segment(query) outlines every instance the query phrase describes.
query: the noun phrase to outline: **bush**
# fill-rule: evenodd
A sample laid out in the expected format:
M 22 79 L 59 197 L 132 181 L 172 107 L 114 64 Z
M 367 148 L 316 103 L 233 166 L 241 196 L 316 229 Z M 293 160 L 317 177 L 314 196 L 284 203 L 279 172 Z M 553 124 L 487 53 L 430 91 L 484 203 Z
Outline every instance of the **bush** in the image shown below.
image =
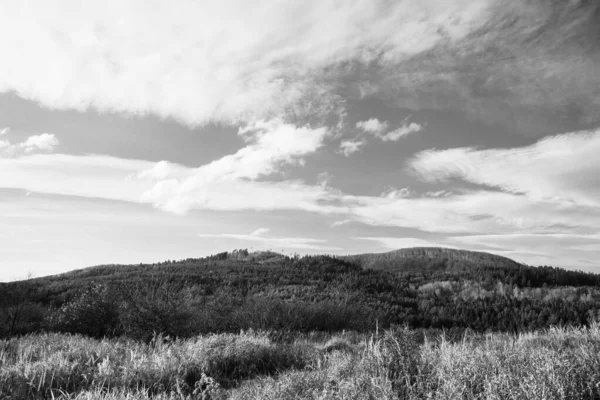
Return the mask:
M 115 292 L 104 285 L 92 283 L 73 300 L 65 304 L 53 314 L 49 318 L 48 325 L 51 330 L 73 333 L 78 333 L 98 338 L 106 336 L 113 336 L 120 333 L 118 301 L 115 297 Z
M 120 285 L 119 290 L 121 301 L 119 309 L 119 317 L 121 326 L 125 334 L 129 337 L 147 342 L 156 334 L 161 334 L 173 337 L 190 337 L 196 333 L 195 326 L 195 308 L 193 302 L 193 296 L 190 289 L 179 284 L 157 281 L 148 282 L 142 285 Z

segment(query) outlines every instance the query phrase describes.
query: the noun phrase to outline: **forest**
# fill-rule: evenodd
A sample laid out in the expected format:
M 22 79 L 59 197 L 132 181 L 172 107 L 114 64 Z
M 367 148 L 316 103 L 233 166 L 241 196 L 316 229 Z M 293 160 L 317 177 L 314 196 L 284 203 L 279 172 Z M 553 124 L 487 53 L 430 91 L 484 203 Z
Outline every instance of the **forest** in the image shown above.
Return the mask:
M 98 338 L 124 336 L 149 342 L 156 333 L 181 338 L 202 334 L 236 332 L 249 329 L 270 331 L 272 335 L 284 337 L 291 332 L 332 332 L 347 331 L 368 332 L 378 329 L 405 327 L 425 331 L 444 331 L 460 335 L 466 331 L 522 333 L 555 326 L 587 326 L 600 317 L 600 275 L 546 266 L 532 267 L 490 254 L 435 248 L 414 248 L 390 253 L 340 257 L 326 256 L 286 256 L 271 252 L 250 253 L 246 250 L 237 250 L 202 258 L 168 261 L 152 264 L 95 266 L 59 275 L 0 284 L 0 337 L 46 332 L 76 333 Z

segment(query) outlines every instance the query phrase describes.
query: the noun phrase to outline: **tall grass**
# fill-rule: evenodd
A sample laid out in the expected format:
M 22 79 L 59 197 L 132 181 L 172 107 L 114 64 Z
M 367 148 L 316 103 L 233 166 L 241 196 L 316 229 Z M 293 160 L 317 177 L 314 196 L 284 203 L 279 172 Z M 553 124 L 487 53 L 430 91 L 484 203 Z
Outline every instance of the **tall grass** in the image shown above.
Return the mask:
M 460 341 L 450 341 L 443 337 L 426 337 L 423 341 L 416 332 L 402 329 L 378 335 L 344 335 L 316 339 L 307 334 L 290 343 L 274 343 L 267 334 L 253 332 L 204 336 L 182 341 L 171 341 L 158 337 L 149 344 L 123 340 L 98 340 L 59 334 L 34 335 L 0 342 L 0 399 L 43 399 L 60 398 L 72 400 L 100 400 L 253 399 L 506 399 L 600 399 L 600 325 L 587 328 L 553 328 L 545 331 L 518 335 L 498 334 L 466 335 Z

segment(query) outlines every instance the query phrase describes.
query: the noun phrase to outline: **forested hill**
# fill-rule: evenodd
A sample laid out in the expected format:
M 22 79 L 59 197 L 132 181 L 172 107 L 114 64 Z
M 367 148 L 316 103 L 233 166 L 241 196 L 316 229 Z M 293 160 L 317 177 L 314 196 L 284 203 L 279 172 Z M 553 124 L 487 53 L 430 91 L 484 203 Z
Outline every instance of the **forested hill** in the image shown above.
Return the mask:
M 320 256 L 291 257 L 271 252 L 250 253 L 245 250 L 221 253 L 209 257 L 147 264 L 96 266 L 59 275 L 0 285 L 0 337 L 42 330 L 54 330 L 83 333 L 96 336 L 124 334 L 145 339 L 154 332 L 164 332 L 178 336 L 209 332 L 236 331 L 249 328 L 282 331 L 339 330 L 343 329 L 364 330 L 395 325 L 408 325 L 414 328 L 430 328 L 519 331 L 536 329 L 558 324 L 582 325 L 600 317 L 600 275 L 545 266 L 531 267 L 491 254 L 434 248 L 413 248 L 386 253 L 342 257 Z
M 371 269 L 410 272 L 453 270 L 475 267 L 518 268 L 520 264 L 508 258 L 488 253 L 446 248 L 426 247 L 417 247 L 396 250 L 385 253 L 377 253 L 353 255 L 342 258 L 352 262 L 358 263 L 361 267 Z

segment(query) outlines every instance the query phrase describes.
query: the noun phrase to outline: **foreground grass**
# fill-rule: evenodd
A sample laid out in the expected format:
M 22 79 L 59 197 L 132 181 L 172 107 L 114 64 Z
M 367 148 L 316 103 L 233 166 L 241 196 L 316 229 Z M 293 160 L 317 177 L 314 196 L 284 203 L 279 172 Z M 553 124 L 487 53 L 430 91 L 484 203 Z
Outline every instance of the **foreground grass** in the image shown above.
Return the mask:
M 204 336 L 191 340 L 164 343 L 160 338 L 149 345 L 123 340 L 94 340 L 82 337 L 57 334 L 35 335 L 0 342 L 0 399 L 100 399 L 104 400 L 181 399 L 502 399 L 600 399 L 600 325 L 588 328 L 554 328 L 547 331 L 516 336 L 504 334 L 474 335 L 457 342 L 446 341 L 443 337 L 419 339 L 415 331 L 401 330 L 374 337 L 340 336 L 329 339 L 298 338 L 291 343 L 273 343 L 265 333 L 248 333 Z

